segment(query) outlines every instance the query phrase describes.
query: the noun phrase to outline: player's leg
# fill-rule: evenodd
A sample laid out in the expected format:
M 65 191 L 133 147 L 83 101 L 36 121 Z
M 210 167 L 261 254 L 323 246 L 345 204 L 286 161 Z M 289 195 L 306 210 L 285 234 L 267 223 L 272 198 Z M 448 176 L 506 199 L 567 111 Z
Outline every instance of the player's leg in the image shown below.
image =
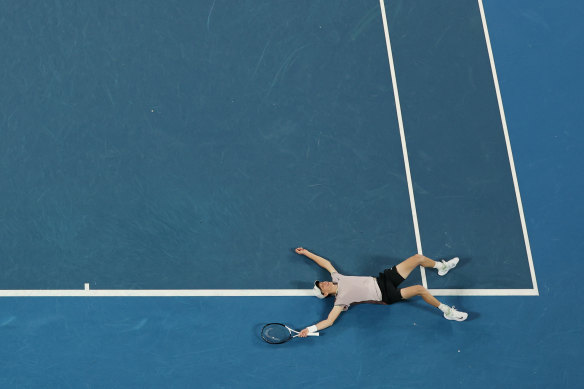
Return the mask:
M 421 285 L 415 285 L 410 287 L 402 288 L 400 291 L 403 299 L 409 299 L 416 296 L 421 296 L 425 302 L 433 306 L 438 308 L 441 304 L 439 300 L 438 300 L 425 288 Z
M 425 302 L 439 309 L 444 313 L 444 317 L 449 320 L 464 321 L 468 317 L 468 313 L 457 311 L 454 307 L 450 307 L 442 303 L 438 300 L 425 288 L 421 284 L 412 286 L 400 289 L 399 291 L 404 299 L 407 300 L 413 297 L 417 296 L 421 296 Z
M 427 267 L 431 268 L 435 266 L 436 262 L 435 261 L 420 254 L 417 254 L 408 258 L 396 266 L 396 270 L 405 280 L 409 275 L 416 267 L 420 266 Z
M 397 265 L 396 269 L 401 276 L 405 279 L 408 277 L 412 270 L 418 266 L 422 266 L 426 268 L 437 268 L 439 276 L 443 276 L 448 273 L 449 270 L 453 268 L 457 265 L 459 261 L 458 256 L 448 261 L 437 262 L 431 259 L 420 254 L 416 254 Z

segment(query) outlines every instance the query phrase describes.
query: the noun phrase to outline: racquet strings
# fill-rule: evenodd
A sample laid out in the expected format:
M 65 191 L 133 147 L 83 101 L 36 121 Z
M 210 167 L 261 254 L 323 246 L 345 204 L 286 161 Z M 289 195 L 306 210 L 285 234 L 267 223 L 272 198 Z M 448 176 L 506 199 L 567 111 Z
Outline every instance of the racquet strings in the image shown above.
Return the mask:
M 262 337 L 266 342 L 275 344 L 284 342 L 291 338 L 291 333 L 284 325 L 280 324 L 273 323 L 265 326 L 262 330 Z

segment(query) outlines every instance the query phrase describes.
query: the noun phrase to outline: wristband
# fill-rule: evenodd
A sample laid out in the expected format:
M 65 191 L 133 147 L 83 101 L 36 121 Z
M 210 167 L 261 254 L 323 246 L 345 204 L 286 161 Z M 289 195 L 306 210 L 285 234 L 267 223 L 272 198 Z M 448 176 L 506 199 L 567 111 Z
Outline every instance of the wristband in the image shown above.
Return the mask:
M 308 329 L 309 333 L 313 333 L 318 331 L 317 327 L 316 325 L 312 325 L 312 326 L 306 328 Z

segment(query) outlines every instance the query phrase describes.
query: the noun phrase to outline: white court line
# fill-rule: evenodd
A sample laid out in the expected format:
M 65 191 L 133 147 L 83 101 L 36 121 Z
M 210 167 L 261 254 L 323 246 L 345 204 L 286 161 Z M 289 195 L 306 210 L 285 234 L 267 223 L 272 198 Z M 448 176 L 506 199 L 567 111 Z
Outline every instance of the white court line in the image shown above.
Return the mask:
M 539 296 L 538 291 L 533 289 L 429 289 L 430 293 L 435 296 Z
M 314 296 L 312 289 L 210 289 L 206 290 L 202 289 L 186 290 L 188 289 L 174 290 L 100 290 L 96 289 L 72 290 L 69 289 L 65 290 L 0 290 L 0 297 L 234 297 L 257 296 Z
M 312 289 L 237 289 L 217 290 L 213 289 L 209 290 L 111 290 L 82 289 L 78 290 L 0 290 L 0 297 L 260 297 L 264 296 L 269 297 L 285 297 L 301 296 L 313 297 Z M 436 296 L 525 296 L 538 295 L 537 290 L 527 289 L 430 289 L 429 291 Z
M 500 111 L 501 119 L 508 155 L 515 190 L 517 201 L 520 219 L 523 231 L 525 245 L 531 274 L 533 289 L 537 295 L 538 291 L 536 278 L 529 241 L 520 193 L 518 183 L 507 127 L 500 90 L 498 79 L 495 66 L 494 57 L 492 51 L 482 0 L 478 0 L 479 7 L 484 31 L 486 43 L 490 61 L 496 94 Z
M 408 155 L 402 116 L 401 107 L 398 90 L 392 51 L 391 46 L 385 9 L 384 0 L 379 0 L 381 11 L 386 43 L 388 57 L 393 88 L 399 130 L 401 139 L 403 155 L 411 207 L 413 222 L 418 254 L 422 254 L 422 248 L 415 202 Z M 423 286 L 427 288 L 427 282 L 424 268 L 420 266 Z
M 98 290 L 89 288 L 89 284 L 85 284 L 84 289 L 76 290 L 0 290 L 0 297 L 58 297 L 62 296 L 81 297 L 212 297 L 263 296 L 313 296 L 311 289 L 229 289 L 225 290 L 213 289 L 204 290 L 200 289 L 192 290 Z M 534 288 L 530 289 L 429 289 L 434 296 L 538 296 L 538 291 L 523 211 L 507 129 L 498 82 L 483 8 L 482 0 L 478 0 L 482 18 L 485 35 L 501 116 L 517 198 L 519 210 Z M 412 210 L 418 253 L 422 254 L 422 249 L 419 231 L 406 145 L 400 104 L 396 80 L 395 71 L 388 31 L 384 0 L 380 0 L 382 16 L 395 99 L 409 192 Z M 421 267 L 423 285 L 427 287 L 425 271 Z
M 509 293 L 512 295 L 538 294 L 538 290 L 530 247 L 525 220 L 512 153 L 509 139 L 508 132 L 496 70 L 486 22 L 482 0 L 478 0 L 485 37 L 492 71 L 494 82 L 501 118 L 510 164 L 524 238 L 532 280 L 533 289 L 509 289 Z M 399 129 L 402 142 L 402 146 L 407 179 L 415 231 L 418 253 L 422 255 L 422 249 L 414 196 L 409 165 L 409 161 L 405 139 L 402 115 L 396 78 L 392 51 L 388 29 L 387 19 L 384 0 L 379 0 L 380 4 L 391 75 L 393 86 Z M 498 295 L 509 295 L 504 292 L 508 289 L 489 290 L 467 289 L 437 289 L 433 290 L 436 295 L 448 295 L 452 294 L 465 295 L 494 295 L 491 293 L 501 293 Z M 424 267 L 420 267 L 423 286 L 427 288 L 427 281 Z

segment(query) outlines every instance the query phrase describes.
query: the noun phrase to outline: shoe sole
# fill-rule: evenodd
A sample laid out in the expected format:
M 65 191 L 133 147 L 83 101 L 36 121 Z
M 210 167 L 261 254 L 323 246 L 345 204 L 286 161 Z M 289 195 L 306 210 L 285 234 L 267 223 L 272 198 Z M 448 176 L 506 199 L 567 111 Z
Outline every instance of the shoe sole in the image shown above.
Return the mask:
M 462 322 L 460 321 L 465 321 L 467 319 L 468 315 L 464 316 L 466 317 L 460 318 L 450 318 L 445 315 L 443 316 L 448 320 L 457 321 Z

